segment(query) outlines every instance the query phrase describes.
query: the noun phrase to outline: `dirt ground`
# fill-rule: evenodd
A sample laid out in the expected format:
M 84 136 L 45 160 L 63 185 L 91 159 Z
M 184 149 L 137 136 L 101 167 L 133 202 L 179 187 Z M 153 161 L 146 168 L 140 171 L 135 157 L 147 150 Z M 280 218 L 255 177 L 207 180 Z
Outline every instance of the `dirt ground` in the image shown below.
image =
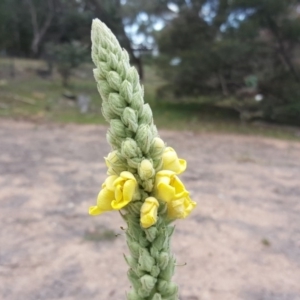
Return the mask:
M 106 128 L 101 126 L 53 125 L 38 125 L 31 123 L 2 120 L 0 124 L 0 300 L 9 300 L 84 300 L 125 299 L 125 292 L 129 290 L 123 253 L 127 253 L 124 235 L 120 227 L 124 225 L 117 212 L 108 213 L 98 217 L 90 217 L 87 213 L 88 207 L 94 204 L 100 185 L 105 178 L 106 167 L 102 158 L 110 151 L 105 139 Z M 180 286 L 180 300 L 300 300 L 300 143 L 256 137 L 210 134 L 195 134 L 187 132 L 160 131 L 162 138 L 188 161 L 188 169 L 182 177 L 198 206 L 188 219 L 178 222 L 173 241 L 173 248 L 178 264 L 175 280 Z

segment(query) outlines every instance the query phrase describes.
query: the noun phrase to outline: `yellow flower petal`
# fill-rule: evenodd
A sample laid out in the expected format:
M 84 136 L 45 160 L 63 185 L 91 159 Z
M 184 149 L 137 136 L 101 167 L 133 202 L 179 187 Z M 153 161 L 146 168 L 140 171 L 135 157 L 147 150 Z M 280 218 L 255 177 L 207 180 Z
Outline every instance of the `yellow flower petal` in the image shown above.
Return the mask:
M 188 194 L 183 184 L 173 171 L 163 170 L 164 171 L 159 171 L 156 176 L 155 187 L 155 194 L 157 197 L 159 199 L 167 202 L 172 200 L 181 198 Z
M 175 188 L 169 185 L 164 183 L 165 182 L 162 182 L 157 185 L 157 190 L 156 194 L 157 198 L 158 198 L 164 201 L 168 202 L 175 198 Z
M 93 216 L 101 214 L 103 212 L 96 206 L 91 206 L 89 209 L 89 214 L 91 215 L 95 215 Z
M 105 181 L 102 186 L 104 188 L 105 186 L 108 190 L 113 191 L 114 191 L 114 181 L 119 177 L 115 175 L 111 175 L 110 177 L 109 175 Z
M 108 211 L 113 210 L 111 203 L 114 198 L 114 192 L 111 191 L 106 188 L 103 188 L 99 193 L 97 199 L 97 205 L 89 208 L 89 214 L 92 215 L 98 215 L 103 213 L 104 212 Z
M 143 228 L 148 228 L 153 225 L 157 222 L 157 211 L 159 204 L 157 200 L 153 197 L 147 197 L 141 208 L 141 216 L 140 221 Z
M 137 187 L 137 182 L 135 178 L 130 172 L 125 171 L 120 174 L 120 176 L 114 182 L 113 184 L 115 188 L 115 200 L 112 201 L 112 205 L 113 209 L 120 209 L 127 205 L 130 201 L 132 201 L 135 191 Z
M 106 188 L 103 188 L 99 193 L 97 199 L 97 205 L 102 212 L 112 210 L 112 208 L 111 203 L 114 198 L 114 192 L 111 191 Z
M 187 167 L 186 161 L 183 159 L 179 159 L 176 152 L 173 148 L 169 147 L 167 147 L 164 151 L 163 156 L 162 154 L 163 165 L 163 169 L 165 170 L 169 170 L 173 171 L 177 174 L 180 174 L 186 170 L 186 165 Z
M 132 199 L 137 185 L 135 181 L 131 180 L 127 180 L 124 185 L 123 190 L 123 198 L 127 205 Z
M 131 173 L 127 171 L 123 171 L 122 173 L 121 171 L 120 177 L 123 177 L 125 179 L 131 179 L 135 181 L 136 181 L 136 180 L 132 173 Z
M 186 197 L 168 202 L 168 217 L 171 219 L 182 219 L 187 217 L 195 207 L 196 206 L 196 202 L 192 201 L 189 196 L 188 194 Z

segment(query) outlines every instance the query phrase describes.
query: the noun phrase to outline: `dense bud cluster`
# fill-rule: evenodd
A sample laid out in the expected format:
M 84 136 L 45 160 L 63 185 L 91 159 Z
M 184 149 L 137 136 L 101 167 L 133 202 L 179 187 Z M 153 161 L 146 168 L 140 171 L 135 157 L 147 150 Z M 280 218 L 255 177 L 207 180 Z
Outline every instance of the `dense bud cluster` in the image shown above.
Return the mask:
M 98 20 L 94 20 L 92 28 L 92 58 L 95 65 L 94 74 L 99 92 L 102 98 L 102 111 L 105 119 L 111 124 L 107 134 L 107 139 L 113 150 L 105 159 L 107 164 L 109 177 L 103 185 L 103 189 L 99 194 L 96 206 L 90 208 L 90 213 L 94 215 L 99 214 L 104 211 L 121 208 L 126 212 L 122 215 L 127 224 L 126 234 L 128 247 L 131 253 L 125 259 L 130 268 L 128 274 L 133 289 L 127 294 L 128 300 L 178 300 L 178 286 L 171 281 L 175 267 L 175 260 L 170 252 L 170 239 L 175 228 L 169 224 L 173 220 L 169 217 L 182 218 L 187 216 L 195 205 L 190 199 L 187 192 L 183 186 L 179 185 L 181 189 L 179 194 L 174 192 L 174 199 L 168 199 L 168 202 L 164 201 L 164 193 L 169 194 L 168 190 L 173 189 L 171 180 L 179 182 L 175 174 L 181 174 L 186 168 L 185 161 L 178 159 L 176 152 L 171 148 L 166 148 L 165 143 L 158 136 L 156 127 L 153 123 L 152 111 L 149 105 L 144 103 L 144 94 L 136 68 L 130 67 L 128 53 L 120 47 L 118 41 L 106 25 Z M 170 168 L 170 173 L 160 175 L 159 186 L 155 187 L 157 174 L 165 167 Z M 161 199 L 155 196 L 156 191 L 162 195 Z

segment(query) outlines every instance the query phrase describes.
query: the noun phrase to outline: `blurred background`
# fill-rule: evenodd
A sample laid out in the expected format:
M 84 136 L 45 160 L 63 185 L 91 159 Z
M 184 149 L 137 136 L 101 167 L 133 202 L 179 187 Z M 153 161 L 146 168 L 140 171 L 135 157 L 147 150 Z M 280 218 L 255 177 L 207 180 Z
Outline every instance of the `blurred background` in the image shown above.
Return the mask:
M 159 126 L 175 128 L 193 128 L 198 130 L 229 131 L 264 133 L 268 135 L 298 135 L 290 128 L 273 126 L 269 124 L 300 126 L 300 8 L 299 1 L 293 0 L 260 1 L 234 0 L 193 1 L 189 0 L 170 1 L 122 0 L 1 0 L 0 8 L 0 116 L 53 120 L 62 122 L 103 123 L 100 111 L 101 101 L 92 78 L 92 65 L 90 57 L 90 36 L 91 20 L 97 17 L 107 24 L 117 36 L 121 44 L 129 53 L 133 64 L 137 67 L 146 92 L 145 100 L 151 103 Z
M 117 213 L 108 213 L 95 218 L 88 216 L 88 207 L 93 205 L 107 171 L 103 158 L 111 150 L 105 139 L 107 126 L 101 114 L 101 102 L 92 73 L 90 32 L 92 19 L 99 18 L 114 32 L 123 47 L 127 50 L 145 88 L 145 101 L 150 103 L 159 132 L 168 145 L 174 147 L 180 157 L 188 160 L 188 169 L 181 177 L 198 206 L 189 218 L 177 224 L 172 246 L 178 263 L 175 279 L 180 284 L 180 300 L 300 300 L 300 184 L 300 0 L 0 0 L 0 300 L 92 300 L 123 299 L 130 286 L 126 277 L 127 267 L 123 258 L 127 250 L 123 229 L 126 225 Z

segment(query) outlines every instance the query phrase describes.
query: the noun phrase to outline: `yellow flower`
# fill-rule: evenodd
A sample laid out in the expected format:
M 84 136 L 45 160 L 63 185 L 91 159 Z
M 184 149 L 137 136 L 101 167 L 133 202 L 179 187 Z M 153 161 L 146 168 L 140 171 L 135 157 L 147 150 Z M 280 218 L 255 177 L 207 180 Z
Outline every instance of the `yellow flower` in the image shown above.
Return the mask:
M 123 171 L 117 179 L 113 182 L 115 198 L 114 199 L 111 203 L 112 208 L 116 210 L 118 210 L 124 207 L 125 206 L 132 200 L 136 190 L 137 186 L 137 182 L 135 178 L 131 173 L 127 171 Z
M 173 148 L 169 147 L 167 147 L 164 151 L 163 156 L 162 154 L 163 165 L 162 169 L 164 170 L 168 170 L 173 171 L 177 174 L 181 174 L 182 173 L 186 170 L 186 165 L 187 167 L 186 161 L 183 159 L 179 159 L 176 152 Z
M 167 205 L 168 209 L 168 217 L 171 219 L 178 219 L 186 218 L 196 206 L 196 202 L 192 201 L 189 196 L 190 195 L 188 195 L 184 197 L 179 199 L 170 201 Z
M 149 197 L 147 198 L 146 198 L 141 208 L 141 217 L 140 221 L 143 228 L 147 228 L 151 226 L 157 222 L 157 211 L 159 204 L 155 197 Z
M 113 210 L 113 208 L 111 204 L 115 197 L 113 182 L 119 177 L 117 176 L 113 175 L 108 177 L 102 185 L 102 189 L 99 193 L 97 199 L 97 205 L 89 208 L 89 214 L 92 215 L 98 215 L 103 213 L 104 212 L 108 211 Z
M 109 176 L 102 185 L 102 189 L 99 193 L 97 199 L 97 205 L 89 208 L 89 214 L 94 215 L 98 215 L 104 212 L 112 210 L 118 210 L 122 208 L 128 204 L 132 200 L 136 190 L 137 182 L 134 176 L 130 172 L 124 171 L 119 176 L 113 175 Z
M 177 176 L 175 172 L 167 170 L 163 170 L 156 173 L 155 190 L 155 194 L 157 198 L 166 202 L 167 202 L 168 212 L 168 217 L 172 219 L 175 218 L 185 218 L 189 215 L 196 205 L 196 203 L 190 199 L 189 192 L 185 188 L 183 184 Z

